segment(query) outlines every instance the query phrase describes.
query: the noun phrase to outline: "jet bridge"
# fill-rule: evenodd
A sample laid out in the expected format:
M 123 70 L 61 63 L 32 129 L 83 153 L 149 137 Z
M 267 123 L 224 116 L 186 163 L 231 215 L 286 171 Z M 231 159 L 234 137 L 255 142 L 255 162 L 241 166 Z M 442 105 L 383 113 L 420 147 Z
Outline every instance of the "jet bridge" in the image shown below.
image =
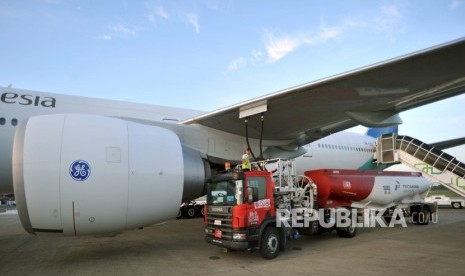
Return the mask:
M 409 136 L 401 136 L 394 133 L 383 135 L 377 140 L 377 149 L 375 155 L 378 164 L 392 164 L 401 163 L 423 173 L 423 176 L 434 182 L 440 183 L 449 189 L 465 197 L 465 163 L 460 162 L 454 157 L 430 145 Z

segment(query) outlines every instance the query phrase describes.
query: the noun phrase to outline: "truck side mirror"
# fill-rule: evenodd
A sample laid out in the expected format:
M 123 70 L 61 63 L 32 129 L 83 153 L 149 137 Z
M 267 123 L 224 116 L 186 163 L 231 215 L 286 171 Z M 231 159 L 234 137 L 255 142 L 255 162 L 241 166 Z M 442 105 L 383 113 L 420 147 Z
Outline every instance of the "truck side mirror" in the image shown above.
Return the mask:
M 248 187 L 247 190 L 248 195 L 247 202 L 250 203 L 254 202 L 258 200 L 258 188 L 254 187 Z

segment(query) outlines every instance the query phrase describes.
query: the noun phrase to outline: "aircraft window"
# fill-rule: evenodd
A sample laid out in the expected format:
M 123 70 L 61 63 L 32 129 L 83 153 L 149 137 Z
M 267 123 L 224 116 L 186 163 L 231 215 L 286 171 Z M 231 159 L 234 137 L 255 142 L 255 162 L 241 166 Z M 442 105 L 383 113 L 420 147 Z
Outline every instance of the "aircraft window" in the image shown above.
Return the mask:
M 12 119 L 11 121 L 11 125 L 14 126 L 16 126 L 18 122 L 18 120 L 16 119 Z
M 4 120 L 6 119 L 2 117 L 1 119 L 0 117 L 0 125 L 5 125 L 6 120 Z

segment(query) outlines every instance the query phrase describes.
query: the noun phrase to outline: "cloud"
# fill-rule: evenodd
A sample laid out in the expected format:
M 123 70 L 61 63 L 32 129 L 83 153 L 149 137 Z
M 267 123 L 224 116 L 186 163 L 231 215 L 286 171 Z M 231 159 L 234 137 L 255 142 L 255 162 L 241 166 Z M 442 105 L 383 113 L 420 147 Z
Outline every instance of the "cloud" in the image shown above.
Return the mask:
M 460 8 L 462 4 L 462 1 L 460 0 L 454 0 L 450 3 L 449 8 L 453 10 Z
M 313 46 L 325 43 L 331 40 L 337 39 L 343 35 L 349 28 L 355 28 L 363 26 L 362 22 L 352 19 L 343 21 L 340 25 L 328 26 L 322 21 L 318 30 L 312 34 L 305 33 L 293 34 L 277 35 L 270 31 L 266 30 L 264 32 L 264 51 L 256 50 L 251 51 L 249 58 L 240 57 L 234 60 L 228 65 L 228 71 L 236 71 L 250 64 L 255 64 L 264 61 L 268 63 L 273 63 L 284 58 L 286 56 L 302 47 L 306 47 Z
M 126 38 L 131 37 L 137 35 L 137 29 L 135 28 L 128 27 L 122 24 L 117 24 L 119 25 L 111 25 L 107 26 L 106 30 L 107 30 L 105 34 L 102 37 L 103 40 L 111 40 L 116 37 L 117 38 Z
M 290 53 L 300 46 L 301 42 L 302 42 L 300 38 L 296 37 L 286 36 L 280 37 L 276 37 L 272 34 L 268 33 L 265 44 L 266 51 L 268 55 L 269 62 L 274 62 L 282 58 Z
M 197 13 L 193 12 L 185 12 L 173 11 L 173 9 L 166 10 L 164 7 L 150 3 L 146 3 L 145 7 L 147 11 L 145 16 L 151 23 L 155 25 L 160 22 L 164 21 L 168 21 L 170 20 L 175 23 L 180 23 L 178 22 L 186 23 L 193 27 L 196 33 L 200 33 L 200 28 L 199 17 Z M 215 8 L 215 4 L 213 1 L 212 4 Z
M 375 23 L 378 29 L 384 32 L 391 33 L 395 31 L 397 32 L 399 29 L 404 17 L 399 7 L 393 4 L 389 5 L 385 5 L 381 6 L 380 10 L 380 14 L 375 21 Z
M 233 6 L 234 2 L 233 0 L 207 0 L 203 1 L 205 6 L 209 9 L 216 12 L 220 12 L 229 10 Z
M 165 10 L 164 11 L 163 7 L 157 7 L 155 11 L 155 14 L 161 18 L 166 19 L 170 18 L 169 17 L 169 16 Z
M 385 5 L 381 7 L 381 13 L 386 16 L 390 18 L 402 18 L 402 13 L 400 12 L 398 7 L 394 5 Z
M 256 61 L 261 60 L 264 55 L 265 54 L 261 51 L 257 50 L 253 50 L 251 54 L 253 60 Z
M 247 59 L 243 57 L 239 57 L 232 61 L 228 67 L 228 71 L 235 71 L 242 67 L 246 66 L 247 62 Z
M 283 58 L 290 53 L 302 46 L 312 46 L 324 43 L 330 40 L 338 39 L 347 29 L 360 26 L 359 22 L 353 21 L 344 21 L 341 25 L 335 26 L 328 26 L 322 22 L 318 31 L 312 35 L 306 34 L 286 35 L 279 37 L 277 37 L 269 32 L 265 32 L 265 47 L 269 62 L 275 62 Z
M 117 25 L 112 25 L 107 28 L 110 32 L 116 33 L 122 35 L 126 37 L 133 36 L 135 36 L 137 33 L 135 28 L 131 28 L 121 24 Z
M 146 16 L 151 23 L 156 23 L 158 18 L 159 19 L 164 20 L 168 20 L 170 17 L 168 13 L 166 11 L 162 6 L 156 6 L 146 3 L 146 9 L 148 10 L 148 14 L 147 12 Z
M 189 24 L 192 25 L 197 33 L 200 33 L 200 27 L 198 18 L 197 14 L 193 13 L 186 13 L 185 16 Z

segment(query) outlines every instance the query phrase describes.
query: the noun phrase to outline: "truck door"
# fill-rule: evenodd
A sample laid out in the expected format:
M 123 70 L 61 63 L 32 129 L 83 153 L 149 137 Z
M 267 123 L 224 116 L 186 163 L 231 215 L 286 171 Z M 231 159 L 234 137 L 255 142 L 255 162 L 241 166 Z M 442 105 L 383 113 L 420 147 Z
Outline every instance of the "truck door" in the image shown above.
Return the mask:
M 248 187 L 255 188 L 258 194 L 257 201 L 247 204 L 247 224 L 251 227 L 258 227 L 266 216 L 271 207 L 270 199 L 267 195 L 267 191 L 266 178 L 265 176 L 254 176 L 247 178 L 247 183 Z

